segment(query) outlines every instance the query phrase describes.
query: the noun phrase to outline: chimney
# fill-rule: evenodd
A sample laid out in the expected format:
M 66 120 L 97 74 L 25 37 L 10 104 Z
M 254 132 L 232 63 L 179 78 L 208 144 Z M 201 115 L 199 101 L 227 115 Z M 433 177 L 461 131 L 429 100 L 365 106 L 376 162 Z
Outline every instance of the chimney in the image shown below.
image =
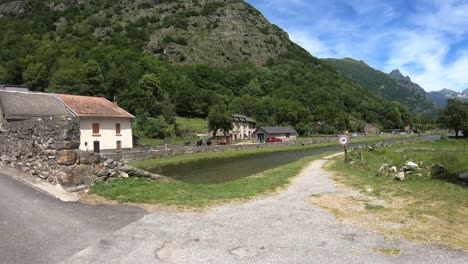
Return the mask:
M 112 102 L 114 107 L 118 107 L 118 103 L 116 99 L 116 97 L 114 94 L 113 102 Z

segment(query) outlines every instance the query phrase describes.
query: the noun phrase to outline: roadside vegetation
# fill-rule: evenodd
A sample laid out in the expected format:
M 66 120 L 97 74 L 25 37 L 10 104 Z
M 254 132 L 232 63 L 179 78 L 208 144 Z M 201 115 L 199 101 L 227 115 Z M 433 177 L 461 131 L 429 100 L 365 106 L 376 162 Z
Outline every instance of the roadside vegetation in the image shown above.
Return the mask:
M 468 250 L 468 231 L 466 227 L 468 223 L 468 189 L 462 179 L 458 178 L 459 173 L 468 172 L 468 140 L 452 140 L 445 139 L 434 142 L 416 142 L 409 144 L 398 143 L 388 147 L 379 149 L 372 152 L 364 152 L 364 159 L 361 160 L 351 152 L 351 162 L 345 163 L 342 159 L 338 159 L 330 166 L 330 170 L 334 172 L 333 179 L 340 190 L 337 194 L 310 197 L 310 202 L 329 210 L 340 219 L 370 228 L 390 238 L 402 237 L 410 240 L 426 242 L 442 243 L 454 248 Z M 395 179 L 395 172 L 386 172 L 378 176 L 379 169 L 384 163 L 401 168 L 408 160 L 418 164 L 419 168 L 408 173 L 403 181 Z
M 122 203 L 134 203 L 155 204 L 165 206 L 172 206 L 192 208 L 199 208 L 236 200 L 248 199 L 260 195 L 264 195 L 270 193 L 287 186 L 292 178 L 298 174 L 304 166 L 317 157 L 307 157 L 296 162 L 265 171 L 261 173 L 244 178 L 224 183 L 208 185 L 196 184 L 191 184 L 178 181 L 168 182 L 154 182 L 141 178 L 133 178 L 98 184 L 92 187 L 91 193 Z

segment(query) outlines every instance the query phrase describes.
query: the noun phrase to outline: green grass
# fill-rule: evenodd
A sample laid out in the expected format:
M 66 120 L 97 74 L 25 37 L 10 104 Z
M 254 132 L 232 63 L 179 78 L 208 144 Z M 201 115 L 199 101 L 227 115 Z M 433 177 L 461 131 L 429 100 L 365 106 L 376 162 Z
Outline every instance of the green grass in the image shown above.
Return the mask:
M 287 186 L 291 178 L 299 173 L 303 167 L 317 157 L 307 157 L 293 163 L 268 170 L 259 174 L 226 183 L 211 185 L 190 184 L 176 181 L 163 183 L 159 182 L 154 182 L 141 178 L 133 178 L 97 184 L 91 188 L 91 192 L 100 196 L 117 201 L 121 203 L 140 203 L 166 205 L 171 205 L 183 207 L 204 207 L 229 201 L 239 199 L 248 199 L 261 194 L 266 194 Z
M 207 131 L 206 125 L 207 125 L 205 120 L 200 118 L 192 118 L 176 117 L 176 122 L 180 129 L 183 130 L 187 130 L 191 132 L 200 133 L 206 133 Z
M 399 249 L 391 248 L 382 248 L 374 247 L 373 250 L 382 254 L 392 256 L 397 256 L 401 253 Z
M 190 136 L 186 137 L 182 137 L 168 138 L 167 140 L 167 144 L 172 145 L 183 144 L 186 142 L 191 141 L 193 145 L 195 141 L 199 140 L 200 139 L 196 136 Z M 139 144 L 142 146 L 161 146 L 166 144 L 164 143 L 166 143 L 164 139 L 158 139 L 141 137 L 139 140 Z
M 363 161 L 354 159 L 354 164 L 346 163 L 339 158 L 331 168 L 335 173 L 334 179 L 342 184 L 359 189 L 363 193 L 382 199 L 389 205 L 381 208 L 365 204 L 366 214 L 372 214 L 373 221 L 378 223 L 388 221 L 394 223 L 404 223 L 403 227 L 397 230 L 388 230 L 378 225 L 374 227 L 385 234 L 399 235 L 409 239 L 431 242 L 444 243 L 451 246 L 468 250 L 468 231 L 466 227 L 468 223 L 468 188 L 455 180 L 458 173 L 468 171 L 468 151 L 465 147 L 468 140 L 441 140 L 433 142 L 416 142 L 409 144 L 395 144 L 387 148 L 380 149 L 374 152 L 365 152 Z M 391 166 L 401 167 L 407 161 L 413 161 L 421 165 L 420 169 L 408 175 L 404 181 L 393 180 L 395 175 L 375 176 L 382 163 L 387 163 Z M 435 162 L 446 166 L 448 170 L 446 174 L 436 178 L 430 176 L 430 168 Z M 352 212 L 342 210 L 339 215 L 356 219 L 356 215 L 352 216 Z M 360 221 L 366 222 L 365 213 L 360 212 Z M 352 153 L 351 158 L 355 158 Z
M 310 149 L 338 145 L 338 142 L 328 142 L 326 143 L 321 143 L 302 146 L 293 146 L 271 147 L 262 147 L 240 151 L 233 150 L 229 150 L 221 152 L 211 152 L 195 153 L 190 155 L 166 157 L 162 158 L 145 160 L 134 162 L 130 165 L 146 170 L 152 169 L 160 166 L 172 164 L 177 164 L 201 160 L 229 158 L 243 156 L 285 151 L 290 151 Z M 394 136 L 380 136 L 361 138 L 351 138 L 350 143 L 357 143 L 370 142 L 388 139 L 406 138 L 406 135 L 398 135 Z

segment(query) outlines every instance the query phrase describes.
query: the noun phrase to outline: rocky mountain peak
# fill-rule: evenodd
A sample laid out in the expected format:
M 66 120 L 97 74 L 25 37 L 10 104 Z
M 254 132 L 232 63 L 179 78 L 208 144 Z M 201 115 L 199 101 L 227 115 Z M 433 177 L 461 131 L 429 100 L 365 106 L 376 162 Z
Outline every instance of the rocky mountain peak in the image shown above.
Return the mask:
M 400 80 L 411 81 L 410 77 L 406 76 L 406 77 L 401 73 L 399 69 L 396 69 L 392 70 L 389 74 L 389 76 L 395 79 Z

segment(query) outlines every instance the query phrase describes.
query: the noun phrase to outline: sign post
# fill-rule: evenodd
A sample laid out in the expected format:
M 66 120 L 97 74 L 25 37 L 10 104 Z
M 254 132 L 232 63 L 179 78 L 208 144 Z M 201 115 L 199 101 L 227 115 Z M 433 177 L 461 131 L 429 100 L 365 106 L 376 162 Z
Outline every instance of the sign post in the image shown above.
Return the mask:
M 346 162 L 348 162 L 347 149 L 348 148 L 346 148 L 349 143 L 349 137 L 346 135 L 341 135 L 339 138 L 339 144 L 344 147 L 345 161 Z

